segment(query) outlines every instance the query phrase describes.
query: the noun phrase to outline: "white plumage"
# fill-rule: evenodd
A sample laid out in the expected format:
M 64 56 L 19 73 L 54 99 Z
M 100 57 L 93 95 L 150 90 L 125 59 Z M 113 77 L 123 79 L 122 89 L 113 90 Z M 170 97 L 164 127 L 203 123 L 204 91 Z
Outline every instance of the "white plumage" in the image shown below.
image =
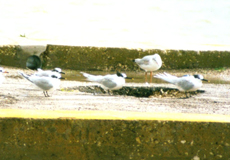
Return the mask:
M 46 91 L 55 90 L 53 89 L 58 89 L 60 85 L 60 83 L 61 75 L 59 73 L 55 72 L 54 72 L 49 76 L 45 77 L 47 76 L 42 76 L 32 75 L 30 76 L 22 72 L 17 72 L 26 79 L 34 84 L 41 89 L 42 89 L 45 96 L 45 97 L 49 97 L 48 92 Z
M 195 91 L 201 87 L 202 85 L 202 81 L 209 81 L 205 79 L 204 80 L 203 76 L 198 74 L 199 75 L 186 75 L 181 77 L 177 77 L 169 74 L 168 73 L 164 73 L 162 74 L 158 74 L 153 77 L 158 78 L 168 82 L 177 86 L 180 91 Z
M 128 77 L 127 77 L 125 73 L 120 73 L 118 72 L 117 74 L 109 75 L 101 76 L 103 75 L 92 75 L 87 73 L 81 72 L 82 73 L 84 77 L 86 77 L 88 81 L 91 81 L 96 82 L 101 84 L 104 89 L 111 90 L 117 90 L 122 88 L 125 83 L 125 79 L 132 79 Z
M 162 63 L 162 62 L 161 58 L 159 54 L 156 54 L 152 55 L 144 56 L 144 57 L 140 59 L 139 58 L 137 59 L 132 60 L 139 65 L 141 69 L 142 68 L 144 71 L 145 69 L 145 80 L 147 83 L 147 72 L 150 71 L 150 84 L 152 81 L 152 72 L 158 70 L 160 67 L 161 69 Z
M 55 68 L 52 70 L 43 70 L 39 68 L 36 70 L 39 71 L 33 74 L 34 75 L 38 76 L 43 77 L 41 76 L 49 77 L 53 74 L 51 73 L 55 73 L 55 72 L 60 74 L 61 77 L 61 74 L 65 74 L 66 73 L 62 72 L 61 68 Z

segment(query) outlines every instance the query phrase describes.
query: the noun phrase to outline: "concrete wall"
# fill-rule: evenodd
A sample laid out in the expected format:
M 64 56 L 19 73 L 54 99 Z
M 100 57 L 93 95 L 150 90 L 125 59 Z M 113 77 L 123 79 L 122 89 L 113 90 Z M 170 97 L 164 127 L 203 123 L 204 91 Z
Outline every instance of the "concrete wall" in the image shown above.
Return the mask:
M 9 118 L 0 118 L 0 151 L 1 159 L 31 159 L 35 160 L 48 159 L 75 159 L 100 160 L 104 159 L 113 160 L 123 160 L 132 159 L 136 160 L 161 159 L 175 159 L 179 160 L 192 159 L 228 159 L 230 156 L 230 124 L 218 123 L 196 122 L 151 121 L 149 120 L 106 120 L 60 119 L 31 119 Z
M 130 159 L 139 160 L 154 160 L 165 159 L 170 160 L 174 159 L 178 160 L 223 159 L 227 160 L 230 156 L 230 116 L 224 115 L 205 115 L 173 113 L 116 112 L 110 111 L 105 112 L 95 111 L 54 111 L 1 109 L 0 112 L 0 151 L 1 159 L 6 160 L 24 159 L 41 160 L 48 160 L 52 159 L 59 160 L 77 160 L 75 159 L 88 160 L 124 160 Z
M 158 53 L 162 56 L 163 64 L 162 69 L 181 69 L 204 68 L 213 68 L 230 67 L 229 59 L 230 59 L 230 51 L 195 51 L 173 50 L 156 50 L 158 49 L 146 50 L 129 49 L 121 48 L 106 48 L 88 47 L 68 46 L 64 46 L 48 45 L 45 51 L 41 53 L 41 50 L 38 46 L 37 48 L 40 54 L 36 53 L 36 54 L 40 56 L 43 62 L 43 68 L 49 68 L 60 67 L 65 69 L 84 70 L 107 71 L 113 71 L 117 70 L 132 71 L 139 70 L 138 66 L 132 62 L 133 59 L 145 56 L 151 54 Z M 20 46 L 5 46 L 0 48 L 0 65 L 7 65 L 25 68 L 26 59 L 32 54 L 35 54 L 34 47 L 31 48 L 31 52 L 29 52 L 29 47 L 25 47 L 24 51 Z
M 48 46 L 47 51 L 43 56 L 47 57 L 46 66 L 51 68 L 56 65 L 69 69 L 73 68 L 77 70 L 113 70 L 137 70 L 140 68 L 132 62 L 133 59 L 145 56 L 146 55 L 153 54 L 157 53 L 161 55 L 163 62 L 162 69 L 176 69 L 199 68 L 211 68 L 226 67 L 230 67 L 229 61 L 230 57 L 230 52 L 212 51 L 194 51 L 172 50 L 168 50 L 166 51 L 154 49 L 150 50 L 138 50 L 134 49 L 114 48 L 107 48 L 85 47 L 80 47 L 58 46 Z
M 44 45 L 37 45 L 25 46 L 21 46 L 15 45 L 17 46 L 0 46 L 0 65 L 3 65 L 17 67 L 26 68 L 26 62 L 28 57 L 32 55 L 36 55 L 40 56 L 42 52 L 43 53 L 46 49 L 46 46 Z

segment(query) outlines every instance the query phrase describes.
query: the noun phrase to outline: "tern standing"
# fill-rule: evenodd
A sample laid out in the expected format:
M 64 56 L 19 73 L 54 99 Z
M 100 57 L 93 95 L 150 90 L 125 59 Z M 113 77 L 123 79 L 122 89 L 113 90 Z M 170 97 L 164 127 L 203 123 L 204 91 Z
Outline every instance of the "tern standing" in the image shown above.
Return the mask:
M 162 63 L 162 62 L 161 58 L 159 54 L 156 54 L 152 55 L 144 56 L 144 57 L 140 59 L 138 58 L 139 59 L 134 59 L 133 62 L 137 63 L 141 69 L 142 68 L 144 71 L 145 69 L 145 81 L 147 84 L 147 72 L 150 72 L 150 84 L 152 81 L 152 72 L 158 70 L 160 67 L 161 69 Z
M 30 76 L 22 72 L 18 72 L 19 74 L 29 81 L 34 84 L 42 90 L 43 90 L 43 92 L 45 96 L 45 97 L 49 97 L 48 91 L 56 89 L 58 89 L 60 85 L 60 79 L 62 79 L 62 78 L 59 73 L 53 72 L 50 76 L 46 77 L 47 76 L 42 76 L 32 75 Z

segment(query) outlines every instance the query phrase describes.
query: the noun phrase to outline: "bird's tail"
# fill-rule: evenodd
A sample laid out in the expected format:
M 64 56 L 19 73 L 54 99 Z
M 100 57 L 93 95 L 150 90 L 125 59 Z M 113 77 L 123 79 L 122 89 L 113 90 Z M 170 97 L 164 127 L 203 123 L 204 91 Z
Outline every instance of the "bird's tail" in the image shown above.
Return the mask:
M 29 81 L 31 81 L 29 77 L 30 77 L 30 76 L 20 71 L 18 71 L 19 76 L 20 75 Z
M 165 72 L 161 74 L 157 74 L 153 77 L 160 79 L 161 79 L 168 82 L 173 84 L 177 81 L 178 77 L 171 75 Z
M 80 72 L 82 75 L 83 73 L 83 76 L 87 78 L 88 81 L 99 82 L 102 80 L 103 76 L 97 75 L 99 76 L 89 74 L 84 72 Z

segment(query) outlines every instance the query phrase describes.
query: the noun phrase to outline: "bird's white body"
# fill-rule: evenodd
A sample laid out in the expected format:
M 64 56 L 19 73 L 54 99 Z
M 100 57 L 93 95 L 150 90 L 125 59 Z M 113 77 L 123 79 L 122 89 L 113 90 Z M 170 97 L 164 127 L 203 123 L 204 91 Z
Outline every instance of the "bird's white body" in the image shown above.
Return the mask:
M 56 68 L 53 70 L 43 70 L 39 68 L 36 70 L 39 71 L 33 74 L 33 75 L 41 77 L 49 77 L 54 73 L 58 73 L 61 77 L 61 73 L 63 73 L 61 69 L 60 68 Z
M 143 58 L 139 59 L 139 58 L 134 60 L 134 62 L 136 62 L 140 67 L 141 68 L 147 72 L 148 71 L 155 71 L 159 69 L 162 65 L 162 61 L 160 56 L 158 55 L 160 54 L 156 54 L 152 55 L 144 56 Z
M 52 71 L 51 70 L 47 70 L 45 71 L 41 69 L 38 68 L 37 71 L 39 71 L 33 74 L 34 75 L 40 77 L 50 77 L 52 73 Z
M 162 62 L 161 58 L 159 54 L 156 54 L 152 55 L 144 56 L 144 57 L 140 59 L 139 58 L 137 59 L 132 60 L 139 65 L 139 67 L 143 69 L 144 71 L 145 69 L 145 80 L 146 84 L 148 84 L 147 81 L 147 73 L 149 70 L 150 74 L 150 84 L 152 81 L 152 72 L 157 70 L 162 66 Z
M 177 86 L 180 91 L 195 91 L 201 87 L 202 85 L 202 80 L 205 80 L 202 78 L 195 78 L 194 76 L 188 75 L 182 77 L 178 77 L 171 75 L 167 73 L 162 73 L 164 74 L 158 74 L 153 77 L 158 78 L 168 82 Z M 201 76 L 200 74 L 199 76 Z
M 116 90 L 121 89 L 125 84 L 125 80 L 126 76 L 123 72 L 122 74 L 124 77 L 117 76 L 116 74 L 110 75 L 100 76 L 102 75 L 92 75 L 87 73 L 81 72 L 82 73 L 84 77 L 86 77 L 88 81 L 91 81 L 96 82 L 101 84 L 104 89 L 111 90 Z
M 60 83 L 60 78 L 61 78 L 59 73 L 52 73 L 52 75 L 47 77 L 46 76 L 42 76 L 32 75 L 30 76 L 22 72 L 18 72 L 18 73 L 29 81 L 36 85 L 38 87 L 42 90 L 44 91 L 48 91 L 56 89 L 59 89 Z

